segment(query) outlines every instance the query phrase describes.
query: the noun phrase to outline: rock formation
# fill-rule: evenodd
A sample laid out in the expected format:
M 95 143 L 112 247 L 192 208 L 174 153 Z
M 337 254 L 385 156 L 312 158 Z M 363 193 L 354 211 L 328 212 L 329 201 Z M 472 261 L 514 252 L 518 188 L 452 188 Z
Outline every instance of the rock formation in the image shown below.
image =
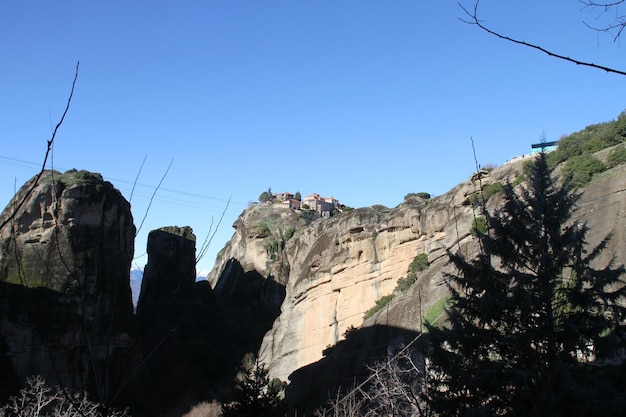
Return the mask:
M 472 208 L 461 204 L 478 186 L 470 181 L 457 187 L 446 195 L 430 200 L 410 199 L 394 209 L 378 206 L 358 209 L 329 218 L 320 218 L 307 225 L 293 210 L 276 206 L 260 205 L 248 207 L 234 224 L 235 234 L 224 250 L 209 278 L 216 286 L 225 279 L 216 280 L 232 259 L 237 259 L 247 271 L 257 270 L 262 276 L 274 275 L 276 270 L 284 271 L 275 278 L 286 286 L 286 296 L 280 314 L 269 333 L 265 336 L 261 351 L 262 359 L 269 365 L 272 376 L 286 380 L 293 371 L 321 359 L 326 348 L 342 340 L 347 330 L 362 325 L 364 313 L 375 305 L 376 300 L 393 292 L 399 278 L 406 276 L 408 266 L 415 256 L 422 252 L 427 253 L 431 264 L 446 263 L 444 257 L 446 249 L 470 240 L 468 232 L 473 218 Z M 435 284 L 442 279 L 433 277 L 432 284 L 423 296 L 424 309 L 446 289 Z M 295 235 L 287 241 L 280 238 L 287 227 L 296 227 Z M 268 250 L 274 241 L 279 241 L 282 249 L 273 254 Z M 417 321 L 402 326 L 415 330 Z M 273 227 L 263 228 L 268 223 L 276 222 Z M 514 171 L 505 175 L 515 175 Z
M 451 271 L 446 252 L 459 251 L 470 257 L 478 248 L 470 231 L 480 211 L 470 204 L 484 186 L 517 180 L 523 171 L 523 160 L 472 176 L 443 195 L 428 200 L 414 195 L 395 208 L 372 206 L 321 218 L 313 213 L 270 204 L 248 206 L 234 224 L 235 234 L 220 253 L 207 282 L 195 282 L 195 238 L 190 227 L 165 227 L 149 233 L 148 254 L 137 311 L 137 332 L 133 315 L 129 277 L 135 231 L 129 205 L 115 188 L 98 175 L 82 171 L 48 172 L 24 185 L 0 217 L 0 282 L 0 370 L 11 369 L 19 379 L 34 373 L 43 374 L 49 381 L 73 388 L 90 390 L 101 400 L 110 401 L 131 375 L 142 378 L 139 391 L 150 398 L 145 415 L 159 415 L 179 402 L 211 399 L 228 400 L 237 369 L 248 354 L 257 354 L 268 365 L 271 376 L 290 382 L 288 393 L 291 403 L 317 404 L 331 391 L 367 373 L 366 365 L 407 343 L 421 343 L 422 320 L 432 320 L 446 298 L 445 274 Z M 593 246 L 610 234 L 611 238 L 598 263 L 626 263 L 626 166 L 622 165 L 605 172 L 583 191 L 576 220 L 589 223 L 589 241 Z M 412 259 L 426 253 L 430 265 L 407 290 L 395 291 L 399 279 L 405 277 Z M 382 297 L 393 294 L 394 298 L 384 308 L 365 319 L 364 315 Z M 0 396 L 6 396 L 15 382 L 11 375 L 0 375 Z M 488 210 L 501 204 L 501 194 L 494 194 L 487 202 Z M 132 351 L 135 340 L 144 352 Z
M 191 295 L 191 291 L 195 281 L 195 245 L 196 239 L 190 227 L 164 227 L 150 232 L 147 243 L 148 263 L 145 267 L 140 294 L 137 306 L 137 319 L 140 332 L 143 336 L 144 345 L 146 341 L 146 332 L 155 333 L 166 332 L 173 324 L 164 322 L 174 316 L 173 312 L 180 309 Z M 164 328 L 162 332 L 154 330 L 156 326 Z M 162 335 L 155 335 L 158 340 Z
M 98 174 L 73 170 L 62 174 L 56 171 L 45 171 L 40 179 L 33 178 L 21 188 L 0 217 L 0 224 L 5 223 L 0 233 L 0 331 L 5 336 L 14 371 L 19 378 L 40 373 L 52 383 L 75 389 L 89 389 L 97 399 L 106 403 L 119 395 L 132 369 L 137 363 L 132 347 L 136 338 L 129 280 L 135 230 L 129 204 L 115 188 Z
M 234 225 L 235 233 L 218 257 L 215 268 L 208 278 L 214 285 L 223 285 L 228 265 L 235 259 L 248 271 L 255 271 L 264 276 L 273 276 L 285 286 L 286 293 L 280 314 L 267 334 L 260 349 L 261 358 L 268 364 L 272 376 L 287 380 L 291 378 L 302 380 L 301 373 L 291 374 L 296 370 L 324 362 L 324 356 L 354 328 L 364 329 L 369 326 L 384 326 L 390 329 L 403 329 L 415 335 L 420 334 L 423 317 L 437 307 L 447 295 L 443 274 L 451 272 L 446 251 L 460 251 L 469 256 L 477 250 L 475 240 L 470 233 L 473 220 L 481 214 L 468 203 L 472 195 L 488 184 L 515 181 L 522 173 L 524 160 L 518 161 L 470 178 L 443 195 L 431 199 L 409 198 L 393 210 L 382 206 L 357 209 L 331 218 L 323 218 L 309 222 L 297 217 L 296 211 L 274 205 L 257 205 L 247 208 Z M 626 262 L 624 223 L 626 199 L 624 195 L 626 175 L 624 166 L 609 171 L 587 188 L 580 203 L 579 220 L 588 222 L 591 230 L 589 238 L 591 245 L 610 232 L 613 236 L 606 253 L 615 255 L 615 262 Z M 406 276 L 409 263 L 420 253 L 427 253 L 431 268 L 419 274 L 417 282 L 406 291 L 397 295 L 385 309 L 364 320 L 364 314 L 382 297 L 393 293 L 399 278 Z M 406 332 L 368 332 L 369 339 L 384 335 L 384 340 L 370 340 L 392 346 L 407 343 Z M 282 238 L 286 227 L 296 227 L 295 233 L 289 241 Z M 500 204 L 501 194 L 495 194 L 487 202 L 489 208 Z M 268 250 L 277 240 L 280 244 L 276 251 Z
M 266 333 L 270 330 L 284 299 L 284 286 L 259 275 L 256 271 L 245 272 L 239 263 L 233 259 L 226 267 L 222 279 L 213 290 L 207 281 L 195 282 L 195 237 L 190 227 L 166 227 L 150 232 L 147 245 L 148 263 L 145 268 L 137 310 L 140 340 L 152 383 L 151 401 L 146 411 L 150 416 L 178 406 L 181 399 L 198 401 L 210 398 L 227 399 L 238 369 L 246 355 L 256 354 Z
M 194 295 L 195 271 L 195 235 L 190 227 L 174 227 L 160 228 L 149 233 L 147 244 L 148 262 L 144 269 L 141 290 L 136 311 L 140 343 L 152 384 L 150 396 L 151 400 L 146 409 L 147 415 L 156 415 L 161 411 L 170 407 L 194 385 L 197 379 L 195 373 L 197 357 L 189 353 L 188 345 L 190 340 L 199 340 L 203 332 L 196 328 L 190 329 L 190 324 L 200 312 Z

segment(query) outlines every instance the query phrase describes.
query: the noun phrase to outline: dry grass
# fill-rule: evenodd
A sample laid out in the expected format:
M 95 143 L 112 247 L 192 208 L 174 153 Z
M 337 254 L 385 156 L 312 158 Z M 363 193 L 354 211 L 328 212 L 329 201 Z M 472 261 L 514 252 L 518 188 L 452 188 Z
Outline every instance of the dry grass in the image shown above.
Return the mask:
M 213 400 L 211 403 L 206 402 L 202 402 L 192 407 L 190 411 L 181 417 L 221 417 L 221 404 Z

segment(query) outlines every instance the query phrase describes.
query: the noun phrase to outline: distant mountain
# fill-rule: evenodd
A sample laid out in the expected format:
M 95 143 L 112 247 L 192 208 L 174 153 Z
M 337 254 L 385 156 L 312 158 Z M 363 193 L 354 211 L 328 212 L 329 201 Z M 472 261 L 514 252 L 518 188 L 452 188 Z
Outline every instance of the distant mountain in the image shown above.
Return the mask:
M 132 269 L 130 272 L 130 283 L 132 294 L 133 305 L 136 307 L 138 300 L 140 292 L 143 275 L 143 271 L 138 269 Z
M 140 293 L 143 276 L 143 271 L 139 269 L 132 269 L 130 272 L 130 283 L 132 294 L 133 305 L 136 307 Z M 206 280 L 207 272 L 200 271 L 201 275 L 196 278 L 196 281 L 202 281 Z

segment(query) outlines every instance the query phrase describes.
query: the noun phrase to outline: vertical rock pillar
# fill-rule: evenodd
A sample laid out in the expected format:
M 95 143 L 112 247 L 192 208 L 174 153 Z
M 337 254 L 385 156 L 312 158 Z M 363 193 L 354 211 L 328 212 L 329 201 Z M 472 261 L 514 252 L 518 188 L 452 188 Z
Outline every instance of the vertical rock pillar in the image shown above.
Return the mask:
M 15 374 L 21 379 L 34 374 L 45 376 L 49 383 L 71 389 L 90 392 L 97 400 L 106 403 L 114 398 L 136 368 L 140 358 L 133 354 L 136 330 L 130 286 L 130 267 L 134 251 L 135 228 L 129 204 L 117 189 L 98 174 L 85 171 L 70 170 L 66 172 L 46 171 L 39 178 L 34 177 L 22 187 L 0 216 L 0 285 L 0 330 L 6 339 L 8 355 L 12 361 Z

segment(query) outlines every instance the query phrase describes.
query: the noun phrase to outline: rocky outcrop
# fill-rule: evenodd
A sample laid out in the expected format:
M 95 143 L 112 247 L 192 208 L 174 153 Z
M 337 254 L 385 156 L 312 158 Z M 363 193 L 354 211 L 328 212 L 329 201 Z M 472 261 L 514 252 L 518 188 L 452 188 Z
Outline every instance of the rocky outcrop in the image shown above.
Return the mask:
M 246 272 L 237 261 L 232 260 L 226 267 L 222 277 L 213 290 L 207 281 L 195 281 L 195 237 L 190 227 L 167 227 L 150 232 L 147 245 L 148 263 L 145 268 L 137 310 L 140 340 L 152 384 L 149 403 L 146 408 L 146 415 L 159 415 L 165 410 L 178 407 L 180 401 L 199 401 L 216 398 L 227 400 L 238 370 L 245 356 L 257 352 L 266 333 L 270 330 L 284 300 L 284 286 L 253 271 Z
M 322 358 L 324 349 L 342 340 L 347 330 L 364 323 L 364 313 L 374 306 L 377 300 L 392 293 L 399 279 L 406 276 L 409 264 L 419 253 L 426 253 L 432 265 L 446 264 L 445 255 L 447 249 L 470 241 L 469 232 L 474 213 L 471 207 L 460 204 L 474 187 L 468 183 L 443 196 L 430 200 L 411 199 L 393 210 L 376 206 L 353 211 L 328 220 L 322 219 L 303 231 L 293 245 L 287 247 L 291 273 L 287 288 L 287 304 L 272 331 L 265 339 L 271 370 L 281 377 L 286 377 L 292 371 Z M 439 284 L 441 276 L 433 275 L 422 297 L 425 308 L 446 290 Z M 419 321 L 403 320 L 400 324 L 385 312 L 384 324 L 413 329 L 419 328 Z
M 147 241 L 148 262 L 144 269 L 140 295 L 137 306 L 137 319 L 140 332 L 143 336 L 144 344 L 147 338 L 146 333 L 159 333 L 154 327 L 164 327 L 163 334 L 174 324 L 167 322 L 169 317 L 175 320 L 176 311 L 183 307 L 190 295 L 195 281 L 195 247 L 196 239 L 191 227 L 164 227 L 150 232 Z M 163 335 L 155 335 L 156 340 Z M 145 349 L 151 349 L 147 345 Z
M 378 206 L 358 209 L 329 218 L 311 219 L 306 213 L 272 205 L 249 206 L 234 224 L 235 234 L 222 252 L 209 279 L 215 286 L 224 285 L 227 266 L 234 258 L 248 271 L 256 271 L 263 276 L 270 276 L 285 285 L 286 293 L 280 314 L 265 337 L 260 350 L 261 358 L 267 363 L 273 376 L 286 380 L 294 370 L 322 359 L 324 349 L 344 339 L 345 332 L 364 323 L 364 313 L 374 306 L 378 299 L 393 292 L 399 278 L 406 276 L 409 264 L 419 253 L 427 253 L 431 265 L 446 265 L 446 250 L 458 246 L 466 246 L 472 242 L 469 232 L 474 216 L 473 208 L 463 203 L 480 187 L 481 182 L 505 181 L 518 175 L 521 164 L 493 174 L 463 183 L 444 195 L 430 200 L 413 197 L 394 209 Z M 440 271 L 420 283 L 423 289 L 421 309 L 425 310 L 445 293 Z M 419 307 L 414 305 L 412 312 L 402 311 L 402 317 L 388 318 L 397 326 L 414 330 L 419 328 Z M 290 239 L 283 238 L 287 228 L 296 230 Z
M 447 256 L 448 251 L 460 251 L 469 257 L 477 250 L 476 241 L 470 233 L 473 221 L 481 213 L 469 204 L 475 194 L 479 196 L 481 187 L 498 182 L 514 181 L 522 174 L 524 160 L 518 160 L 489 172 L 484 171 L 469 178 L 445 194 L 431 199 L 410 198 L 394 209 L 378 206 L 358 209 L 329 218 L 311 219 L 302 217 L 303 213 L 280 207 L 264 205 L 248 207 L 234 225 L 235 233 L 221 253 L 209 278 L 213 285 L 226 285 L 228 265 L 236 259 L 246 271 L 257 271 L 261 276 L 272 277 L 285 286 L 285 297 L 280 314 L 264 338 L 260 351 L 261 358 L 268 364 L 272 376 L 286 380 L 292 378 L 303 379 L 293 371 L 326 361 L 325 355 L 354 328 L 364 329 L 369 326 L 385 326 L 391 329 L 403 329 L 416 335 L 420 334 L 424 317 L 431 315 L 448 295 L 443 276 L 452 271 Z M 609 233 L 614 234 L 605 256 L 615 255 L 615 262 L 623 263 L 626 259 L 624 227 L 625 204 L 624 191 L 626 174 L 618 167 L 608 172 L 587 188 L 580 202 L 579 219 L 588 222 L 590 229 L 589 240 L 592 245 Z M 420 253 L 427 253 L 430 269 L 420 273 L 416 282 L 408 290 L 396 295 L 386 308 L 365 320 L 363 315 L 382 297 L 393 293 L 399 279 L 406 276 L 409 263 Z M 406 332 L 395 341 L 393 333 L 373 332 L 385 335 L 384 343 L 388 346 L 406 343 Z M 486 203 L 489 210 L 501 203 L 502 194 L 495 193 Z M 284 240 L 285 228 L 296 228 L 292 238 Z M 279 242 L 278 250 L 269 251 L 273 242 Z M 270 222 L 273 227 L 262 227 Z
M 115 188 L 98 174 L 74 170 L 63 173 L 46 170 L 39 180 L 33 178 L 21 188 L 0 217 L 0 222 L 5 224 L 0 233 L 0 330 L 5 337 L 15 373 L 21 378 L 34 374 L 44 375 L 52 383 L 75 389 L 89 389 L 100 401 L 108 401 L 118 396 L 138 358 L 134 353 L 135 329 L 129 280 L 135 230 L 129 204 Z
M 206 357 L 196 355 L 189 347 L 195 342 L 206 342 L 206 331 L 197 319 L 205 314 L 204 310 L 212 306 L 212 290 L 207 286 L 200 288 L 195 288 L 195 248 L 196 238 L 191 228 L 171 226 L 151 231 L 148 236 L 147 246 L 148 262 L 145 267 L 136 312 L 140 343 L 146 362 L 146 367 L 151 383 L 149 396 L 151 400 L 145 406 L 146 415 L 157 415 L 173 406 L 188 392 L 193 391 L 199 381 L 198 362 L 207 361 Z M 208 292 L 207 297 L 202 297 L 202 292 Z

